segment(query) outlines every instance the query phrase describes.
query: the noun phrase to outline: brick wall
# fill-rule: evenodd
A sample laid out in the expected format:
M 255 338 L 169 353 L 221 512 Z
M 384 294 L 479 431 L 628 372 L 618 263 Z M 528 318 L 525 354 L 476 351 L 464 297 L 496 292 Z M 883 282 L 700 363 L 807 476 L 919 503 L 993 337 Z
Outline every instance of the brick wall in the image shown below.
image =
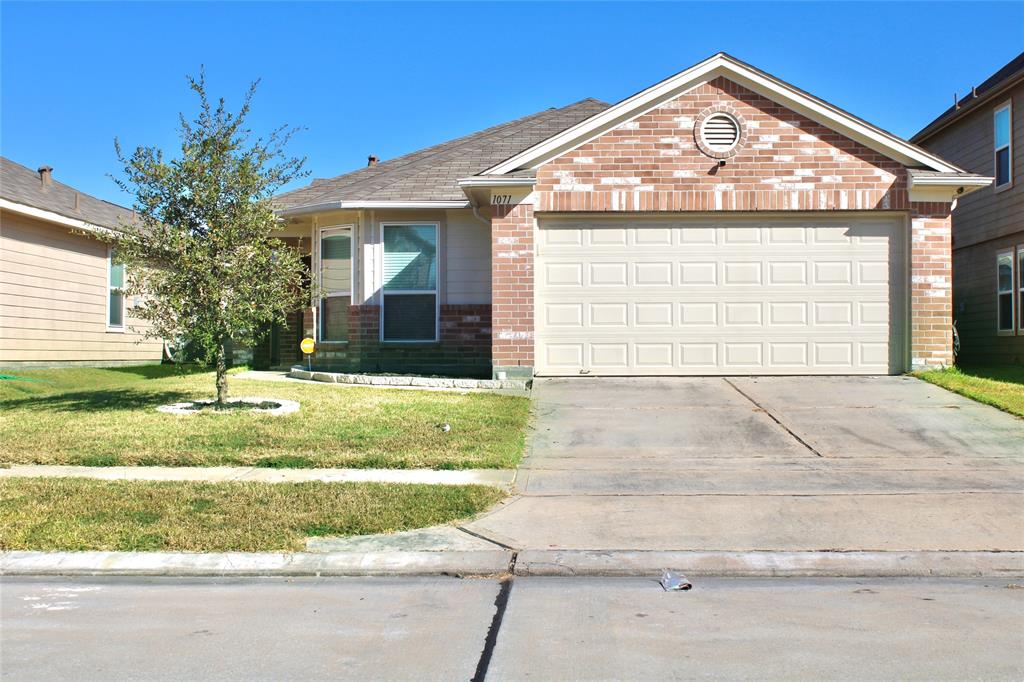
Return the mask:
M 952 352 L 952 250 L 950 205 L 945 203 L 915 203 L 911 203 L 911 246 L 910 250 L 911 268 L 911 364 L 914 369 L 951 365 L 953 361 Z
M 902 165 L 743 87 L 721 77 L 697 87 L 540 167 L 537 174 L 537 211 L 652 211 L 908 209 L 906 175 Z M 714 110 L 728 111 L 739 121 L 744 134 L 737 152 L 721 166 L 698 148 L 694 131 L 702 116 Z
M 910 204 L 903 165 L 724 78 L 715 78 L 539 167 L 535 192 L 517 206 L 497 208 L 492 223 L 493 367 L 529 373 L 533 362 L 533 220 L 535 212 L 575 212 L 847 211 L 866 210 L 902 211 L 911 216 L 911 351 L 913 366 L 931 366 L 951 363 L 951 332 L 949 204 Z M 740 122 L 743 137 L 734 154 L 725 158 L 725 165 L 701 150 L 693 132 L 703 117 L 717 111 L 726 111 Z
M 533 308 L 534 256 L 534 227 L 532 198 L 528 197 L 516 206 L 495 206 L 491 224 L 492 244 L 492 294 L 493 336 L 491 352 L 494 372 L 505 371 L 510 377 L 532 373 L 534 350 L 534 312 Z
M 320 342 L 312 359 L 313 369 L 360 372 L 404 372 L 420 374 L 436 374 L 489 377 L 491 370 L 491 305 L 440 305 L 440 341 L 436 343 L 381 343 L 380 338 L 380 307 L 375 305 L 352 305 L 348 312 L 349 338 L 347 343 Z M 312 313 L 307 311 L 304 316 L 304 326 L 308 336 L 313 332 Z

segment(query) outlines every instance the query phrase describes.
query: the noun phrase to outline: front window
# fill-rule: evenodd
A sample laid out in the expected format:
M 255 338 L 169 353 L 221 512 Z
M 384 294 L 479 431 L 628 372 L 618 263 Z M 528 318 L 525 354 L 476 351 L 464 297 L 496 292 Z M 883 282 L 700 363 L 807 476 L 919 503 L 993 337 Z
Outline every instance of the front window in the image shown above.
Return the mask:
M 994 151 L 995 173 L 995 188 L 1011 185 L 1012 181 L 1012 106 L 1008 103 L 994 111 Z
M 385 224 L 383 228 L 383 274 L 382 341 L 436 341 L 438 324 L 438 226 L 434 224 Z
M 125 274 L 125 267 L 123 263 L 118 263 L 114 251 L 110 250 L 108 256 L 108 311 L 107 328 L 114 330 L 124 330 L 124 316 L 125 300 L 124 296 Z
M 320 303 L 319 330 L 320 341 L 348 341 L 348 311 L 352 295 L 353 270 L 352 255 L 352 226 L 321 228 L 319 245 L 320 253 L 320 289 L 322 296 Z
M 997 300 L 998 332 L 1012 334 L 1014 330 L 1014 255 L 1012 250 L 997 254 Z

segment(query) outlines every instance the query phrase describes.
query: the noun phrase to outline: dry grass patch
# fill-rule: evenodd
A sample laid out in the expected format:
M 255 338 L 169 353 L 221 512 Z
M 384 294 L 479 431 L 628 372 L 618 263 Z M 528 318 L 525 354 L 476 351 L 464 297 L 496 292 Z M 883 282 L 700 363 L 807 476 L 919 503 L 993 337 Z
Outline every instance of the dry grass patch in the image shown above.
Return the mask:
M 445 523 L 474 516 L 500 500 L 505 494 L 494 487 L 350 483 L 225 483 L 104 481 L 87 479 L 13 478 L 0 479 L 0 550 L 78 551 L 83 550 L 216 552 L 233 551 L 301 551 L 308 536 L 339 536 L 393 532 Z

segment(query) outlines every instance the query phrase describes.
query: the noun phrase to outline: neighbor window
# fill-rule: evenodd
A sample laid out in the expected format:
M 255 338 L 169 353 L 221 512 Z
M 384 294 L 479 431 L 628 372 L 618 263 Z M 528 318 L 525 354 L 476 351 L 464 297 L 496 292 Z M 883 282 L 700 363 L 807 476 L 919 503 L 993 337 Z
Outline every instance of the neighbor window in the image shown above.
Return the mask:
M 382 341 L 437 341 L 438 299 L 438 226 L 434 224 L 384 224 L 383 228 L 383 272 Z
M 319 283 L 321 296 L 319 322 L 319 337 L 321 341 L 348 341 L 348 309 L 351 302 L 353 285 L 352 239 L 353 231 L 352 226 L 321 228 L 319 245 L 320 257 Z
M 1012 158 L 1012 110 L 1009 102 L 994 111 L 994 151 L 995 173 L 995 188 L 1011 185 L 1013 179 Z
M 997 330 L 1001 333 L 1013 334 L 1015 317 L 1014 312 L 1014 251 L 1007 251 L 997 254 Z
M 114 251 L 110 250 L 108 254 L 108 311 L 107 328 L 114 330 L 124 330 L 124 316 L 125 300 L 123 291 L 125 283 L 125 267 L 123 263 L 118 263 Z
M 1018 292 L 1019 294 L 1017 303 L 1018 325 L 1018 333 L 1024 335 L 1024 245 L 1018 245 L 1017 250 L 1017 266 Z

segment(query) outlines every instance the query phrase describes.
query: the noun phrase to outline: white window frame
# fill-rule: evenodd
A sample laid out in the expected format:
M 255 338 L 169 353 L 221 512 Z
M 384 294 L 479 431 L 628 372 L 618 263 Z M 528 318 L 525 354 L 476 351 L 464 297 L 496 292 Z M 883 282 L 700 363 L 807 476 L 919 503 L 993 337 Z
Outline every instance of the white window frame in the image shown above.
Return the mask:
M 339 224 L 326 226 L 317 228 L 316 251 L 316 269 L 319 294 L 316 303 L 316 314 L 317 320 L 315 332 L 317 341 L 323 343 L 348 343 L 348 339 L 323 339 L 323 322 L 325 318 L 323 314 L 323 306 L 326 298 L 348 298 L 348 304 L 352 305 L 356 279 L 357 237 L 357 230 L 355 224 Z M 349 230 L 350 240 L 350 278 L 348 290 L 325 291 L 324 286 L 322 260 L 322 242 L 324 237 L 345 231 Z
M 1007 101 L 993 110 L 993 177 L 996 178 L 993 182 L 994 191 L 997 192 L 1003 191 L 1013 186 L 1014 182 L 1013 153 L 1013 120 L 1012 101 Z M 1005 110 L 1008 112 L 1008 137 L 1006 145 L 996 147 L 995 143 L 996 131 L 996 121 L 998 114 Z M 998 172 L 997 159 L 998 152 L 1007 148 L 1008 166 L 1008 177 L 1006 182 L 1002 184 L 996 184 Z
M 381 343 L 394 344 L 412 344 L 435 343 L 440 342 L 440 312 L 441 284 L 443 276 L 442 265 L 442 238 L 440 221 L 381 221 L 379 225 L 380 229 L 380 257 L 379 270 L 381 274 L 380 294 L 381 298 L 379 328 L 379 339 Z M 435 287 L 433 291 L 420 289 L 414 290 L 391 290 L 390 295 L 425 295 L 433 292 L 435 299 L 435 333 L 433 338 L 413 340 L 409 339 L 395 340 L 385 339 L 384 317 L 385 313 L 385 297 L 389 294 L 385 290 L 384 274 L 385 242 L 384 234 L 387 227 L 418 226 L 427 224 L 435 228 L 436 260 L 437 258 Z
M 119 289 L 121 296 L 121 325 L 115 326 L 110 324 L 110 315 L 111 311 L 110 300 L 110 294 L 116 288 L 112 286 L 111 275 L 114 264 L 114 249 L 108 245 L 106 257 L 105 322 L 106 331 L 114 333 L 125 333 L 126 329 L 126 297 L 123 288 Z M 123 280 L 127 278 L 127 268 L 123 269 Z
M 1015 262 L 1017 254 L 1014 248 L 999 250 L 996 254 L 996 308 L 995 313 L 997 334 L 1003 336 L 1013 336 L 1018 325 L 1016 299 L 1018 293 Z M 1011 268 L 1011 277 L 1009 290 L 1000 289 L 999 274 L 1000 259 L 1009 256 Z M 1011 324 L 1009 329 L 1000 328 L 1001 297 L 1010 294 L 1011 306 L 1010 310 L 1011 316 Z
M 1017 281 L 1017 295 L 1014 300 L 1017 305 L 1017 335 L 1024 335 L 1024 244 L 1018 244 L 1016 247 L 1016 257 L 1015 261 Z

